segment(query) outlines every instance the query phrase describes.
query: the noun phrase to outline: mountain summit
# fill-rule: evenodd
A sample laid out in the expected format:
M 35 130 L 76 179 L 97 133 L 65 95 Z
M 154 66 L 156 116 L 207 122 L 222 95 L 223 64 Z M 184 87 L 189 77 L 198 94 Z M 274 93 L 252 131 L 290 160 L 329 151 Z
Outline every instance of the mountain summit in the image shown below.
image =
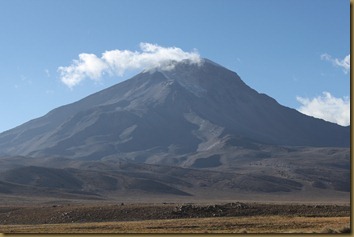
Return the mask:
M 63 198 L 80 199 L 134 200 L 148 202 L 206 200 L 277 200 L 323 202 L 348 201 L 350 192 L 350 167 L 349 128 L 304 115 L 295 110 L 282 106 L 269 96 L 257 92 L 245 84 L 236 73 L 206 59 L 200 64 L 193 64 L 188 61 L 180 62 L 142 72 L 130 79 L 94 94 L 74 103 L 54 109 L 44 116 L 0 134 L 0 196 L 20 201 L 45 197 L 56 201 Z
M 256 144 L 290 146 L 341 147 L 349 147 L 349 127 L 344 127 L 305 115 L 277 103 L 273 98 L 257 92 L 245 84 L 237 74 L 205 58 L 201 64 L 192 64 L 187 61 L 176 63 L 170 69 L 156 69 L 142 72 L 130 79 L 91 95 L 77 102 L 54 109 L 44 116 L 33 120 L 0 134 L 0 153 L 4 155 L 17 155 L 37 157 L 54 156 L 95 160 L 111 157 L 144 161 L 149 157 L 186 159 L 189 155 L 230 147 L 249 146 Z

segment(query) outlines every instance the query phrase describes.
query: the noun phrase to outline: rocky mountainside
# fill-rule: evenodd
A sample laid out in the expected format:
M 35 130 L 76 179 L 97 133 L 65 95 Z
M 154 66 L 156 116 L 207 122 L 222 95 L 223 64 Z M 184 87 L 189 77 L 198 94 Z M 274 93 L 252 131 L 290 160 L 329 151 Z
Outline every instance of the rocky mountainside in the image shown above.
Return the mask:
M 246 85 L 237 74 L 208 60 L 201 65 L 193 65 L 186 62 L 176 64 L 174 69 L 169 71 L 157 70 L 141 73 L 130 79 L 71 104 L 57 108 L 42 117 L 0 134 L 0 153 L 8 155 L 44 156 L 55 155 L 73 158 L 100 159 L 108 156 L 120 154 L 122 157 L 135 152 L 147 154 L 162 154 L 175 155 L 188 154 L 228 146 L 235 146 L 251 143 L 296 146 L 349 147 L 349 127 L 343 127 L 304 115 L 295 110 L 282 106 L 269 96 L 257 92 Z
M 295 110 L 282 106 L 269 96 L 257 92 L 245 84 L 236 73 L 206 59 L 201 65 L 191 64 L 187 61 L 174 64 L 173 70 L 156 69 L 143 72 L 128 80 L 89 96 L 77 102 L 54 109 L 44 116 L 33 120 L 0 134 L 0 194 L 13 195 L 41 195 L 53 197 L 103 199 L 109 196 L 131 197 L 143 194 L 175 196 L 187 198 L 234 198 L 240 195 L 248 200 L 250 194 L 277 193 L 291 193 L 290 198 L 310 199 L 319 194 L 322 198 L 347 199 L 350 191 L 350 128 L 342 126 L 304 115 Z

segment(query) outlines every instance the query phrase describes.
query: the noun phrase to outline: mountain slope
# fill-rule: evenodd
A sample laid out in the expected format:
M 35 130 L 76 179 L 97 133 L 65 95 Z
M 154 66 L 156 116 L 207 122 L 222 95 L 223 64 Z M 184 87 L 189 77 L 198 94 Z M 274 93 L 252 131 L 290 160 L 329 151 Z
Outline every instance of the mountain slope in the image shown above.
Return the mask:
M 155 156 L 164 157 L 179 157 L 210 150 L 237 146 L 246 142 L 262 144 L 296 146 L 349 147 L 349 127 L 343 127 L 304 115 L 295 110 L 282 106 L 269 96 L 257 92 L 248 86 L 233 72 L 208 60 L 200 66 L 184 62 L 176 64 L 174 69 L 169 71 L 159 70 L 144 72 L 128 80 L 89 96 L 79 101 L 53 110 L 46 115 L 0 134 L 0 154 L 40 157 L 56 155 L 70 158 L 99 159 L 106 157 L 115 157 L 145 161 L 147 157 Z
M 323 201 L 348 201 L 350 193 L 350 162 L 349 149 L 343 148 L 290 148 L 265 146 L 262 151 L 237 149 L 233 152 L 244 152 L 240 157 L 237 153 L 231 154 L 229 150 L 223 151 L 231 157 L 214 155 L 207 158 L 200 154 L 193 156 L 188 160 L 192 165 L 185 164 L 181 167 L 131 162 L 125 162 L 117 159 L 93 161 L 60 158 L 39 158 L 17 157 L 17 165 L 8 168 L 0 173 L 0 200 L 6 200 L 13 197 L 52 198 L 119 200 L 135 200 L 140 198 L 146 202 L 153 200 L 197 200 L 232 200 L 243 198 L 250 200 L 256 200 Z M 9 158 L 0 158 L 1 165 L 9 162 Z M 217 158 L 220 164 L 212 161 Z

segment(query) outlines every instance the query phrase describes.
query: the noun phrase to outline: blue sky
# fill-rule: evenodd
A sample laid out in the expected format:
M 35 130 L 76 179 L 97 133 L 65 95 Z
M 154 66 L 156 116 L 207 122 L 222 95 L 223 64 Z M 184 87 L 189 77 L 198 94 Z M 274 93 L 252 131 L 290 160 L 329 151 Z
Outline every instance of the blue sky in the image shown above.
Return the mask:
M 71 88 L 62 82 L 59 67 L 68 67 L 84 53 L 97 55 L 99 59 L 105 51 L 124 50 L 141 52 L 140 43 L 144 42 L 168 48 L 176 47 L 186 52 L 198 52 L 201 57 L 208 58 L 238 73 L 244 82 L 259 92 L 265 93 L 274 98 L 282 105 L 300 110 L 305 113 L 348 125 L 350 85 L 349 59 L 350 55 L 350 7 L 349 0 L 152 0 L 28 0 L 0 0 L 0 78 L 1 82 L 0 93 L 0 132 L 14 127 L 40 116 L 59 106 L 73 102 L 95 92 L 115 84 L 132 76 L 136 71 L 128 71 L 123 76 L 115 75 L 107 75 L 91 80 L 87 77 Z

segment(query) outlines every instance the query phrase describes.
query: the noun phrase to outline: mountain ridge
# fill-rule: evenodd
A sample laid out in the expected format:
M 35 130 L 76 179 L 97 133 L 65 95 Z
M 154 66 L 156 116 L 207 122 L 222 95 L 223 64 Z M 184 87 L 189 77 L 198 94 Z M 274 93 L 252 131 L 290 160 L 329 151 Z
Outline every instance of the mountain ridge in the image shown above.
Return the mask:
M 197 120 L 206 121 L 215 126 L 223 128 L 220 138 L 232 134 L 251 139 L 257 142 L 269 144 L 304 146 L 334 146 L 345 147 L 349 146 L 349 129 L 304 115 L 297 111 L 281 105 L 274 99 L 264 94 L 259 93 L 245 84 L 236 73 L 205 59 L 202 65 L 192 65 L 185 62 L 176 64 L 173 70 L 158 70 L 143 72 L 130 79 L 88 96 L 78 101 L 55 109 L 43 116 L 0 134 L 0 150 L 6 155 L 33 155 L 37 147 L 46 148 L 65 143 L 65 139 L 72 137 L 74 133 L 78 134 L 87 128 L 91 131 L 85 137 L 96 136 L 105 136 L 98 127 L 102 125 L 109 135 L 109 128 L 102 123 L 113 123 L 118 120 L 127 127 L 116 124 L 120 128 L 119 132 L 127 134 L 129 127 L 136 132 L 143 126 L 145 130 L 144 134 L 160 131 L 165 138 L 157 140 L 164 142 L 166 137 L 171 136 L 175 133 L 183 137 L 189 137 L 196 148 L 197 137 L 182 133 L 197 129 L 198 125 L 188 121 L 185 117 L 189 114 L 194 114 Z M 160 124 L 154 124 L 154 119 L 165 125 L 163 129 L 159 129 Z M 130 121 L 140 122 L 136 127 Z M 152 147 L 159 142 L 150 142 Z M 179 127 L 171 130 L 170 125 Z M 140 142 L 145 143 L 151 139 Z
M 281 105 L 274 99 L 247 86 L 236 73 L 205 59 L 203 64 L 175 63 L 172 70 L 155 69 L 143 72 L 125 81 L 88 96 L 76 102 L 56 108 L 43 116 L 0 134 L 0 200 L 11 201 L 14 197 L 22 202 L 27 197 L 43 199 L 120 200 L 129 199 L 140 200 L 232 200 L 242 198 L 249 200 L 304 200 L 341 201 L 349 200 L 350 188 L 350 127 L 344 127 L 307 116 Z

